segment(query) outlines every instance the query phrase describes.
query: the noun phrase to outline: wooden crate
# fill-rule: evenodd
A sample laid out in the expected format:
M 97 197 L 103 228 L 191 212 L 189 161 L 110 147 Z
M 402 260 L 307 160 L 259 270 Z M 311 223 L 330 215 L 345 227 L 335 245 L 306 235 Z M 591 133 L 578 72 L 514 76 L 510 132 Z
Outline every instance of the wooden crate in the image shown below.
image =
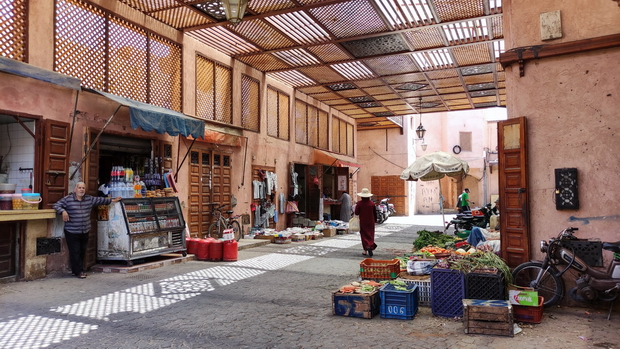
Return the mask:
M 338 291 L 332 293 L 332 309 L 334 315 L 357 317 L 369 319 L 380 313 L 380 300 L 379 291 L 375 290 L 374 292 L 365 294 L 349 293 L 342 293 Z
M 463 314 L 464 332 L 468 334 L 479 334 L 505 336 L 514 337 L 513 316 L 513 307 L 507 300 L 489 300 L 463 299 Z

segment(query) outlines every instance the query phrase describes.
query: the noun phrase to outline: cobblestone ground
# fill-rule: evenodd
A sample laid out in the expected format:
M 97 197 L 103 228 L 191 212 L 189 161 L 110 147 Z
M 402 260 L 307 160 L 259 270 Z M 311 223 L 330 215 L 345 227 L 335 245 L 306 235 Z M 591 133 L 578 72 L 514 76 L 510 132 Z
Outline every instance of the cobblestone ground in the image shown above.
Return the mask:
M 0 348 L 361 348 L 365 347 L 400 348 L 618 348 L 620 335 L 620 313 L 616 310 L 608 322 L 606 309 L 574 308 L 554 308 L 545 312 L 543 322 L 537 325 L 521 325 L 521 332 L 512 337 L 464 334 L 462 320 L 433 316 L 429 307 L 421 307 L 413 320 L 384 319 L 377 316 L 372 319 L 332 316 L 332 292 L 341 286 L 357 279 L 362 256 L 359 235 L 350 234 L 314 241 L 281 245 L 272 244 L 240 251 L 238 262 L 206 262 L 194 261 L 131 274 L 91 274 L 84 281 L 68 275 L 52 275 L 37 281 L 0 284 Z M 425 227 L 386 223 L 378 227 L 376 259 L 391 259 L 395 254 L 410 250 L 417 231 Z

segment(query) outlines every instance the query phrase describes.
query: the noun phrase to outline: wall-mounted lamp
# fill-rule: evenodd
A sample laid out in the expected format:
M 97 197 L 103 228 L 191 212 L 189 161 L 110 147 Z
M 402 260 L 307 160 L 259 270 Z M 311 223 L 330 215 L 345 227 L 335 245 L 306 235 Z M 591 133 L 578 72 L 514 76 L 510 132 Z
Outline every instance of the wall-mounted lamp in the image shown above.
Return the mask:
M 246 8 L 249 0 L 222 0 L 221 2 L 225 12 L 227 20 L 234 25 L 240 23 L 245 13 Z
M 424 152 L 427 148 L 428 144 L 426 144 L 423 140 L 421 146 L 421 147 Z

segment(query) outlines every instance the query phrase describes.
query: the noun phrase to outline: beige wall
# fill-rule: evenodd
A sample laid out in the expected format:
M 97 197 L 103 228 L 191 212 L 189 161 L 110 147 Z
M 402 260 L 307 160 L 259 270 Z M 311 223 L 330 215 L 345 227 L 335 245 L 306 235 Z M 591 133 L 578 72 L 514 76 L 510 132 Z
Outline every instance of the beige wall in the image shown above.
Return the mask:
M 528 124 L 527 144 L 529 151 L 527 166 L 529 182 L 530 228 L 531 237 L 530 248 L 534 256 L 540 258 L 541 254 L 537 248 L 539 240 L 549 238 L 568 226 L 579 227 L 578 236 L 584 238 L 599 238 L 604 241 L 617 241 L 620 236 L 617 227 L 620 216 L 617 211 L 618 190 L 614 182 L 620 167 L 620 144 L 618 137 L 620 130 L 618 87 L 620 83 L 620 48 L 614 48 L 553 57 L 525 62 L 525 76 L 520 77 L 517 64 L 506 68 L 507 92 L 507 108 L 509 118 L 526 117 Z M 548 44 L 564 43 L 620 32 L 620 9 L 616 1 L 511 1 L 506 4 L 507 12 L 504 17 L 507 50 L 519 46 L 542 44 L 540 40 L 538 17 L 541 12 L 561 10 L 564 38 L 543 43 Z M 578 168 L 580 209 L 556 211 L 554 200 L 554 171 L 558 168 Z M 611 257 L 611 253 L 604 252 L 605 262 Z
M 493 173 L 484 168 L 484 149 L 495 151 L 497 144 L 497 120 L 506 118 L 505 109 L 486 109 L 446 113 L 422 114 L 422 123 L 426 130 L 425 141 L 428 145 L 425 152 L 420 147 L 421 141 L 416 139 L 415 129 L 420 125 L 420 118 L 418 114 L 406 116 L 404 120 L 404 130 L 402 136 L 399 129 L 359 131 L 358 158 L 364 165 L 359 172 L 358 181 L 358 188 L 370 187 L 370 177 L 375 176 L 398 175 L 418 157 L 437 151 L 442 151 L 452 154 L 453 146 L 459 144 L 459 132 L 472 132 L 472 151 L 462 151 L 457 157 L 467 161 L 470 166 L 470 174 L 463 183 L 462 187 L 469 187 L 472 192 L 472 200 L 479 205 L 489 202 L 490 196 L 498 194 L 498 178 L 496 165 Z M 409 196 L 408 215 L 417 214 L 440 214 L 439 195 L 439 185 L 437 181 L 427 182 L 406 182 L 406 189 Z M 447 178 L 442 181 L 442 194 L 444 198 L 446 212 L 452 210 L 459 192 L 456 179 Z

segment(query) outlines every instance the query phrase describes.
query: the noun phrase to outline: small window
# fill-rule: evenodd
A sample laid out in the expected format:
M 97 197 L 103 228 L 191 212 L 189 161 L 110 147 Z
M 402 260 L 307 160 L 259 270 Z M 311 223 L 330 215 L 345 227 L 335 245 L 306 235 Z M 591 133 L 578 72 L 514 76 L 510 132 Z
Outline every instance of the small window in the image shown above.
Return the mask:
M 220 166 L 220 155 L 216 154 L 214 154 L 213 157 L 213 162 L 214 166 Z
M 206 153 L 203 153 L 202 156 L 202 165 L 210 165 L 210 154 Z
M 470 132 L 459 132 L 459 147 L 460 145 L 462 151 L 472 151 L 472 133 Z
M 230 167 L 230 156 L 224 155 L 223 158 L 223 166 L 228 167 Z
M 193 164 L 198 164 L 199 162 L 199 157 L 198 152 L 192 151 L 190 157 L 190 162 Z

